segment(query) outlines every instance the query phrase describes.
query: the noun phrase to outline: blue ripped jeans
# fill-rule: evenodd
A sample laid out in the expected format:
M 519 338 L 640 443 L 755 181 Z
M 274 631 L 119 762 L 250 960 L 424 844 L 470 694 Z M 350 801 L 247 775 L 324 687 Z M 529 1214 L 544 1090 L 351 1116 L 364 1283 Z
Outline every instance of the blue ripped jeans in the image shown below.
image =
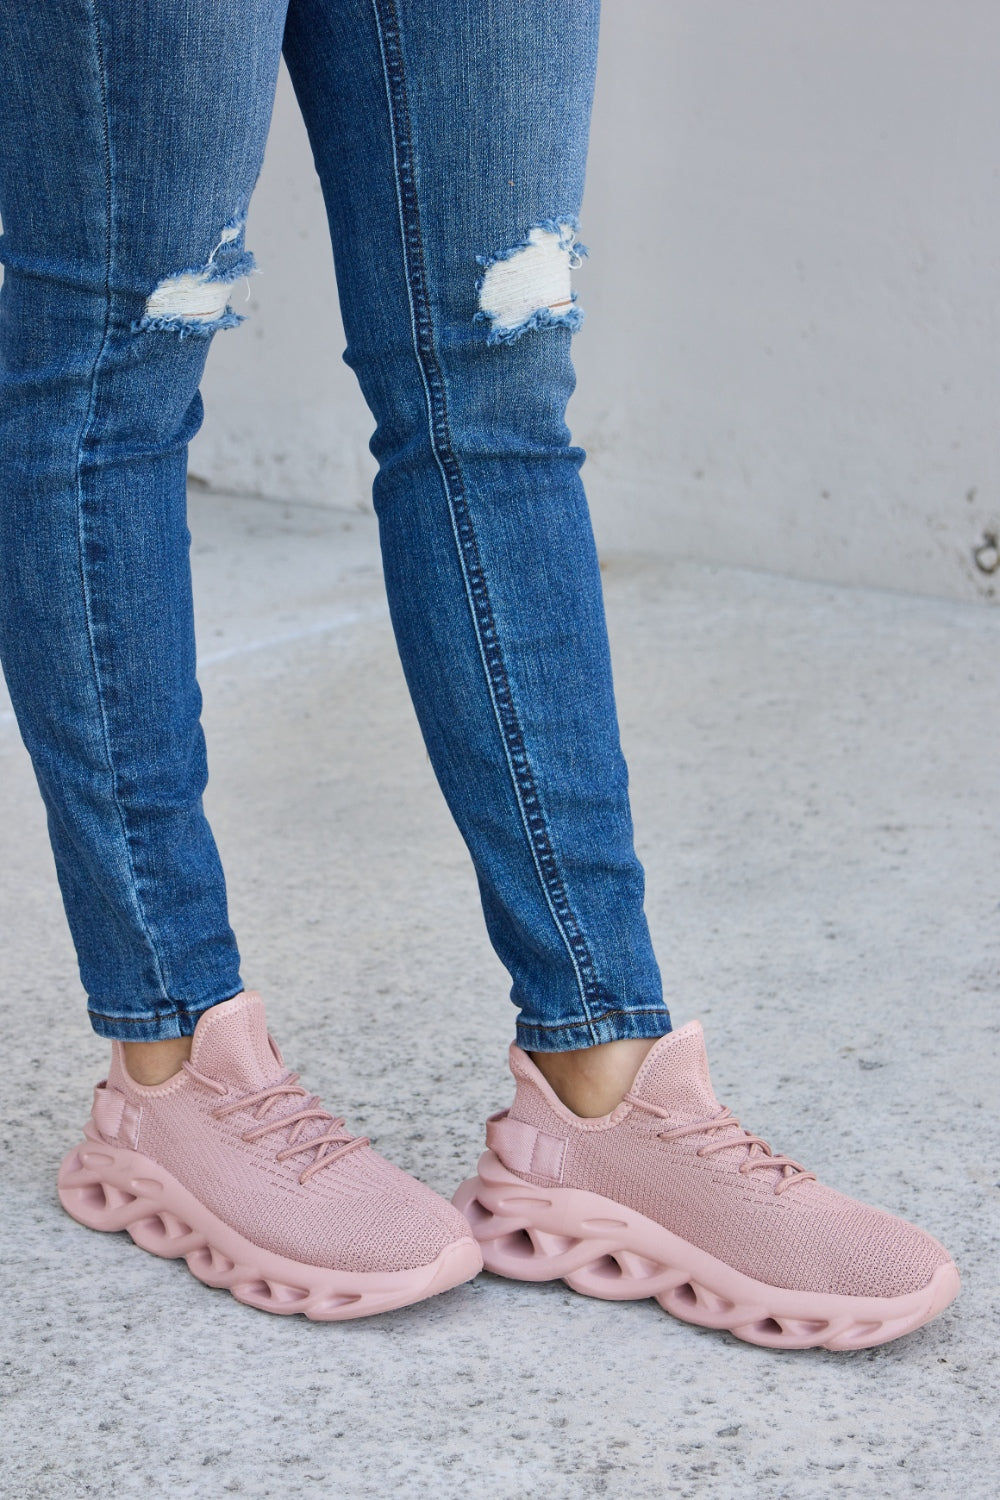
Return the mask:
M 202 1011 L 242 989 L 219 857 L 201 805 L 207 773 L 197 680 L 185 502 L 186 448 L 203 418 L 198 386 L 212 335 L 238 320 L 227 299 L 250 264 L 242 224 L 262 160 L 282 49 L 306 121 L 328 211 L 350 363 L 376 420 L 374 493 L 392 621 L 410 690 L 437 777 L 475 863 L 490 940 L 512 977 L 521 1046 L 556 1051 L 670 1029 L 645 919 L 615 708 L 599 573 L 579 467 L 563 415 L 574 384 L 569 343 L 581 316 L 571 291 L 598 33 L 598 0 L 224 0 L 197 7 L 171 0 L 6 0 L 0 15 L 0 207 L 5 277 L 0 302 L 0 655 L 19 723 L 43 795 L 59 879 L 95 1029 L 103 1036 L 145 1041 L 190 1033 Z

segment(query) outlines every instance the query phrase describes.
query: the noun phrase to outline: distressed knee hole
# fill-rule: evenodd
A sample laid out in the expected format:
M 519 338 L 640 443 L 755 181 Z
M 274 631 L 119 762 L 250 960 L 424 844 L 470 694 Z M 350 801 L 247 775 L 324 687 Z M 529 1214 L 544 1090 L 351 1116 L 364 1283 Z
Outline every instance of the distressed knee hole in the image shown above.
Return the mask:
M 192 336 L 208 337 L 221 329 L 235 326 L 245 319 L 228 304 L 234 282 L 246 278 L 257 269 L 253 255 L 241 246 L 246 217 L 244 212 L 225 225 L 207 261 L 203 266 L 190 267 L 168 274 L 153 289 L 146 302 L 143 315 L 132 324 L 133 331 L 170 331 L 181 337 Z
M 570 272 L 581 264 L 588 250 L 575 239 L 576 223 L 574 219 L 547 220 L 532 227 L 523 243 L 490 256 L 477 256 L 477 263 L 484 268 L 476 283 L 479 307 L 473 321 L 488 323 L 487 344 L 512 342 L 530 329 L 563 326 L 575 330 L 583 323 L 583 311 L 575 305 L 577 296 L 570 283 Z

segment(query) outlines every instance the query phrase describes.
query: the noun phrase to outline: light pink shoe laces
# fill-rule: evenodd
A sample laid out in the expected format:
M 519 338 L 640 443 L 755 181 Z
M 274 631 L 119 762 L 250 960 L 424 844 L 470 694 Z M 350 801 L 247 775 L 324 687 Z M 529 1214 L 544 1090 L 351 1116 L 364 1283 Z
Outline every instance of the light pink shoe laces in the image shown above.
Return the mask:
M 748 1154 L 737 1170 L 743 1175 L 759 1169 L 781 1169 L 781 1175 L 774 1184 L 774 1193 L 778 1195 L 798 1183 L 817 1180 L 816 1175 L 788 1157 L 775 1154 L 767 1142 L 740 1127 L 739 1122 L 728 1108 L 723 1108 L 719 1115 L 657 1133 L 658 1138 L 667 1141 L 676 1141 L 688 1136 L 720 1129 L 740 1129 L 741 1139 L 730 1138 L 708 1143 L 699 1148 L 695 1154 L 701 1158 L 725 1149 L 746 1147 Z M 646 1110 L 660 1118 L 669 1119 L 669 1111 L 638 1096 L 628 1093 L 624 1097 L 626 1102 Z
M 218 1119 L 240 1110 L 256 1109 L 255 1119 L 263 1119 L 277 1100 L 284 1096 L 299 1096 L 307 1101 L 303 1108 L 292 1113 L 281 1115 L 243 1134 L 242 1140 L 251 1144 L 271 1132 L 291 1128 L 287 1146 L 276 1153 L 275 1160 L 282 1162 L 309 1149 L 316 1149 L 316 1156 L 299 1174 L 299 1182 L 302 1186 L 313 1174 L 356 1149 L 371 1144 L 367 1136 L 353 1136 L 346 1131 L 344 1117 L 334 1117 L 321 1105 L 320 1100 L 298 1084 L 299 1074 L 293 1072 L 259 1092 L 242 1097 L 211 1112 Z M 225 1085 L 199 1072 L 188 1060 L 182 1062 L 183 1069 L 200 1083 L 223 1096 L 230 1092 Z M 329 1121 L 329 1130 L 300 1140 L 303 1128 L 308 1120 Z

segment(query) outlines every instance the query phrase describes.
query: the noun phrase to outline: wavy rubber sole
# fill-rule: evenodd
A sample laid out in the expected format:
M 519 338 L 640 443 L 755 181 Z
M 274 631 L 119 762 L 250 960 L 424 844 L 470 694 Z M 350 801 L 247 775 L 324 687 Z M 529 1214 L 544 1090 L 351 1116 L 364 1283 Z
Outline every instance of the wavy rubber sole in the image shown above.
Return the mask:
M 959 1293 L 958 1269 L 950 1262 L 942 1265 L 923 1289 L 897 1298 L 871 1298 L 788 1290 L 754 1280 L 678 1237 L 654 1221 L 610 1199 L 575 1188 L 540 1188 L 515 1177 L 489 1149 L 478 1162 L 478 1175 L 461 1184 L 452 1202 L 464 1213 L 482 1250 L 485 1269 L 502 1276 L 526 1281 L 562 1280 L 576 1291 L 606 1300 L 631 1300 L 652 1297 L 672 1316 L 702 1326 L 726 1330 L 749 1343 L 780 1349 L 819 1347 L 835 1350 L 859 1349 L 886 1342 L 916 1329 L 940 1313 Z
M 444 1292 L 474 1277 L 482 1267 L 481 1251 L 472 1236 L 451 1242 L 431 1264 L 407 1270 L 359 1273 L 316 1266 L 294 1260 L 256 1246 L 218 1218 L 157 1163 L 139 1153 L 105 1144 L 88 1122 L 84 1134 L 88 1138 L 66 1156 L 57 1175 L 60 1203 L 73 1218 L 90 1228 L 108 1232 L 126 1230 L 139 1247 L 165 1258 L 183 1258 L 193 1275 L 210 1286 L 227 1288 L 238 1301 L 268 1312 L 285 1315 L 300 1313 L 313 1320 L 336 1321 L 358 1318 L 398 1308 Z

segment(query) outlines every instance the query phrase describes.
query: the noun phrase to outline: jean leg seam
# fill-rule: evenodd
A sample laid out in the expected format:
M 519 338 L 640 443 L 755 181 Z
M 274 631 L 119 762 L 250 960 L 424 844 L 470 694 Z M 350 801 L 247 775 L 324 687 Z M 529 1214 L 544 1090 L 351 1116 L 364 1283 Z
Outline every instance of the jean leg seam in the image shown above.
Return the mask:
M 101 98 L 105 161 L 105 322 L 100 344 L 91 370 L 89 400 L 77 443 L 76 484 L 77 537 L 80 585 L 87 630 L 87 644 L 100 719 L 102 737 L 114 804 L 120 826 L 131 880 L 135 911 L 155 965 L 158 979 L 166 999 L 170 997 L 162 960 L 142 908 L 127 819 L 120 797 L 94 636 L 94 623 L 86 568 L 83 515 L 84 509 L 82 474 L 84 446 L 92 429 L 95 412 L 99 370 L 108 346 L 111 330 L 111 268 L 113 221 L 113 180 L 106 67 L 95 0 L 88 0 Z
M 667 1010 L 664 1005 L 654 1006 L 631 1007 L 621 1006 L 606 1010 L 591 1018 L 595 1024 L 620 1016 L 661 1015 Z M 578 1023 L 570 1021 L 562 1021 L 554 1023 L 544 1023 L 534 1022 L 525 1024 L 525 1029 L 533 1031 L 559 1031 L 571 1028 Z
M 425 287 L 418 205 L 412 182 L 407 202 L 400 148 L 409 148 L 408 107 L 399 51 L 400 28 L 393 0 L 371 0 L 379 43 L 391 131 L 395 185 L 410 311 L 412 342 L 424 390 L 431 448 L 441 479 L 483 672 L 531 856 L 545 901 L 572 964 L 587 1026 L 593 1035 L 590 1001 L 601 997 L 592 953 L 569 901 L 564 880 L 559 870 L 496 632 L 495 620 L 472 518 L 467 504 L 460 463 L 451 438 L 443 384 L 432 342 L 433 331 Z M 397 53 L 395 76 L 388 52 L 392 43 Z M 421 307 L 414 283 L 414 269 L 420 285 Z
M 222 1001 L 213 1000 L 192 1006 L 171 1002 L 172 1010 L 168 1014 L 154 1013 L 137 1016 L 128 1016 L 112 1015 L 91 1004 L 87 1007 L 89 1015 L 97 1019 L 123 1026 L 142 1026 L 175 1016 L 187 1018 L 200 1015 L 220 1004 L 241 994 L 243 990 L 235 990 L 232 995 L 224 996 Z

